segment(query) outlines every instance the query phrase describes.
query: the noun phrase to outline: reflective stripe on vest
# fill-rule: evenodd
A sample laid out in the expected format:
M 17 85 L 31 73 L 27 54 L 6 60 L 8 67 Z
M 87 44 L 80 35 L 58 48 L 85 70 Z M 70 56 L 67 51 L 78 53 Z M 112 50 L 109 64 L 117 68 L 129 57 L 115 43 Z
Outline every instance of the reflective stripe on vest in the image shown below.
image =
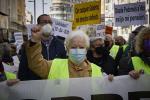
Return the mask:
M 9 72 L 5 72 L 5 73 L 7 80 L 10 79 L 16 79 L 16 74 Z
M 68 59 L 54 59 L 52 62 L 52 63 L 48 77 L 48 79 L 65 79 L 69 78 L 68 62 Z M 96 65 L 91 63 L 92 71 L 92 77 L 102 77 L 101 67 L 100 69 L 100 67 Z
M 144 61 L 142 61 L 140 57 L 132 57 L 132 63 L 134 67 L 134 69 L 138 71 L 143 70 L 144 70 L 145 75 L 146 74 L 149 74 L 150 76 L 150 66 L 144 63 Z
M 115 59 L 119 50 L 119 46 L 115 45 L 114 44 L 110 50 L 110 54 L 109 55 L 113 57 Z

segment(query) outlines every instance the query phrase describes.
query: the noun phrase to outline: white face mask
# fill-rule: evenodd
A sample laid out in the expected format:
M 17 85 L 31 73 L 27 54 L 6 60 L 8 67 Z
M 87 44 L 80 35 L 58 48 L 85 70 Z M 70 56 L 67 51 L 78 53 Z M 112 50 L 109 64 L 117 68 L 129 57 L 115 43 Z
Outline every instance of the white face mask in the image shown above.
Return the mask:
M 70 49 L 69 54 L 69 59 L 74 63 L 79 65 L 80 64 L 86 59 L 86 53 L 87 53 L 86 49 Z
M 51 35 L 52 30 L 52 26 L 49 24 L 47 24 L 42 27 L 42 32 L 43 36 L 48 37 Z

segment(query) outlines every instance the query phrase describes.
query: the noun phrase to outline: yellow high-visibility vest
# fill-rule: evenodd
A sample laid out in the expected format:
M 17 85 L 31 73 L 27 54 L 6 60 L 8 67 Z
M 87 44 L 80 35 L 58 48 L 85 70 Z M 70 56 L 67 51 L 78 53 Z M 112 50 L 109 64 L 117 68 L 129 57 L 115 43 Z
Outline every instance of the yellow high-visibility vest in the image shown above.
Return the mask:
M 124 53 L 128 45 L 126 44 L 121 47 L 123 47 L 123 51 Z
M 68 59 L 54 59 L 52 62 L 52 67 L 51 65 L 50 71 L 48 77 L 48 79 L 65 79 L 69 78 L 68 62 Z M 92 77 L 102 77 L 101 67 L 100 69 L 100 67 L 96 65 L 91 63 L 92 71 Z
M 111 49 L 110 50 L 110 54 L 109 55 L 113 57 L 115 59 L 119 50 L 119 46 L 117 45 L 113 45 Z
M 9 72 L 5 72 L 5 73 L 7 80 L 10 79 L 16 79 L 16 74 Z
M 144 70 L 145 75 L 146 74 L 149 74 L 150 76 L 150 66 L 144 63 L 144 61 L 141 61 L 143 60 L 139 57 L 135 56 L 136 57 L 132 57 L 132 63 L 134 67 L 134 69 L 138 71 L 143 70 Z
M 11 69 L 12 65 L 11 67 L 7 62 L 7 64 L 3 62 L 2 63 L 4 67 L 5 77 L 6 75 L 7 80 L 10 79 L 16 79 L 16 74 L 9 70 L 7 69 Z

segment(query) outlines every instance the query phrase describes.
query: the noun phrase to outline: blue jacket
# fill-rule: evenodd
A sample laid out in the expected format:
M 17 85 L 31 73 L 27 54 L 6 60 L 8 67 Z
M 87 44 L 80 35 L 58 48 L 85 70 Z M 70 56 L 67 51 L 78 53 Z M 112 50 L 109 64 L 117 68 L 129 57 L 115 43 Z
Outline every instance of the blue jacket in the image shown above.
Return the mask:
M 55 58 L 66 58 L 66 53 L 64 45 L 60 40 L 55 37 L 54 36 L 51 42 L 49 46 L 48 44 L 47 47 L 43 42 L 42 45 L 42 54 L 45 59 L 49 60 L 53 60 Z M 18 75 L 18 78 L 23 81 L 24 80 L 37 80 L 41 79 L 41 78 L 31 71 L 28 67 L 28 63 L 26 54 L 25 47 L 23 46 L 20 53 L 21 53 L 20 60 Z M 47 48 L 48 47 L 50 48 Z

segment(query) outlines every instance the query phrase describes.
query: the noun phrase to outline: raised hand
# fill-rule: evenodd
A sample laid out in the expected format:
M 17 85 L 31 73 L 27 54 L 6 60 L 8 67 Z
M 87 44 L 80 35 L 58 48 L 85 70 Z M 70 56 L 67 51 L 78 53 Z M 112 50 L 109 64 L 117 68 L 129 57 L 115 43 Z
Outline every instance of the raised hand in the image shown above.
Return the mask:
M 32 35 L 31 39 L 33 43 L 34 42 L 40 42 L 41 40 L 42 34 L 42 30 L 41 26 L 37 25 L 31 29 Z

